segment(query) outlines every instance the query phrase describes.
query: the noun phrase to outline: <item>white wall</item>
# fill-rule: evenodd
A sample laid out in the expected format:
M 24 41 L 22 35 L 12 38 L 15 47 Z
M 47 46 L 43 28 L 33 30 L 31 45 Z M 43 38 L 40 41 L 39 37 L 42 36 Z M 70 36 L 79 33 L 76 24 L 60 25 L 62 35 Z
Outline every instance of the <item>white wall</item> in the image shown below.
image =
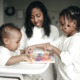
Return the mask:
M 0 25 L 2 25 L 4 23 L 3 18 L 4 20 L 3 15 L 3 0 L 0 0 Z
M 48 10 L 48 12 L 52 22 L 52 24 L 53 24 L 57 25 L 55 23 L 57 23 L 59 14 L 61 10 L 65 8 L 70 5 L 75 5 L 80 6 L 80 1 L 78 0 L 39 0 L 42 1 L 44 3 Z M 25 15 L 25 11 L 30 2 L 35 1 L 33 0 L 3 0 L 6 1 L 8 6 L 14 6 L 16 10 L 16 12 L 14 16 L 10 16 L 4 15 L 4 20 L 5 24 L 7 22 L 12 22 L 19 26 L 21 28 L 24 24 L 24 16 L 22 19 L 18 19 L 17 16 L 17 12 L 18 10 L 22 10 L 24 13 Z M 54 16 L 54 20 L 53 19 Z M 53 21 L 55 20 L 55 22 Z

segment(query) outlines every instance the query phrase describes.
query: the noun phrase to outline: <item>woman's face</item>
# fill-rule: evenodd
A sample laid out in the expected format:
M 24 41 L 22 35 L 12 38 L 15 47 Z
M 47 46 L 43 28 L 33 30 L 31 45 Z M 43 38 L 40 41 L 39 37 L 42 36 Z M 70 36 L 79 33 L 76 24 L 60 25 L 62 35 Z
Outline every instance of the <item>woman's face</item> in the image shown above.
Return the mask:
M 34 25 L 38 27 L 42 27 L 44 19 L 42 11 L 41 12 L 40 8 L 33 8 L 32 11 L 31 16 L 31 20 Z

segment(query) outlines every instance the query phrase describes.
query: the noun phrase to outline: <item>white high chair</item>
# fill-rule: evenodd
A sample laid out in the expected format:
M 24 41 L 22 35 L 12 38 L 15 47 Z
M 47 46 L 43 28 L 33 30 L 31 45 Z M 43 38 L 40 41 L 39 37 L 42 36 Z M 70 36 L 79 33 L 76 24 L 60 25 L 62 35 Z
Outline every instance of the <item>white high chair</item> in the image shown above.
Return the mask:
M 24 80 L 22 75 L 20 74 L 14 74 L 4 73 L 0 73 L 0 80 Z
M 41 74 L 42 73 L 48 68 L 49 64 L 50 63 L 40 64 L 26 64 L 23 62 L 24 63 L 19 63 L 15 65 L 9 66 L 0 66 L 0 80 L 2 79 L 3 80 L 7 79 L 5 80 L 9 79 L 7 80 L 14 80 L 12 79 L 17 80 L 23 80 L 23 78 L 22 74 Z
M 49 68 L 50 64 L 48 63 L 36 63 L 32 64 L 32 63 L 21 62 L 19 63 L 14 65 L 8 66 L 0 66 L 0 78 L 5 77 L 3 78 L 11 77 L 9 78 L 14 77 L 18 80 L 23 80 L 22 74 L 35 74 L 33 75 L 38 74 L 40 74 L 44 72 Z M 39 50 L 36 51 L 35 49 L 35 53 L 40 52 L 44 52 Z M 55 63 L 55 60 L 54 61 Z M 3 80 L 3 79 L 2 78 L 2 80 Z M 8 80 L 9 80 L 9 79 L 8 78 Z M 11 80 L 12 80 L 12 79 L 11 78 Z M 15 79 L 14 78 L 14 80 L 15 80 Z

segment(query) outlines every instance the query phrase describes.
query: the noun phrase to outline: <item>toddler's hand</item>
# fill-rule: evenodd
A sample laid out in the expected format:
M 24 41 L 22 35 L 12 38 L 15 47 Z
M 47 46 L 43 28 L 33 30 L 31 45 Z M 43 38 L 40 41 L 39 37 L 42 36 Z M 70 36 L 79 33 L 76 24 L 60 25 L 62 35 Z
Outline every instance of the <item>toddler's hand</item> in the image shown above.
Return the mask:
M 45 43 L 44 45 L 43 43 L 43 50 L 46 51 L 47 51 L 47 48 L 51 45 L 49 43 Z
M 51 45 L 47 45 L 49 46 L 46 46 L 45 50 L 48 51 L 52 52 L 53 50 L 53 46 Z

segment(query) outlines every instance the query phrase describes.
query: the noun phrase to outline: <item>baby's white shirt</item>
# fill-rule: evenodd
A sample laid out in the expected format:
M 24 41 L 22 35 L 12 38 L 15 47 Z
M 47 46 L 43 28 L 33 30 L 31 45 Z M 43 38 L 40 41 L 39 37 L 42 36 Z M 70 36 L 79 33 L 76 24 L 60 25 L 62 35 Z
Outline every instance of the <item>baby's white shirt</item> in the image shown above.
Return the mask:
M 6 48 L 2 46 L 0 46 L 0 65 L 5 66 L 8 60 L 13 56 L 20 55 L 20 51 L 18 50 L 14 51 L 14 52 L 9 50 Z

